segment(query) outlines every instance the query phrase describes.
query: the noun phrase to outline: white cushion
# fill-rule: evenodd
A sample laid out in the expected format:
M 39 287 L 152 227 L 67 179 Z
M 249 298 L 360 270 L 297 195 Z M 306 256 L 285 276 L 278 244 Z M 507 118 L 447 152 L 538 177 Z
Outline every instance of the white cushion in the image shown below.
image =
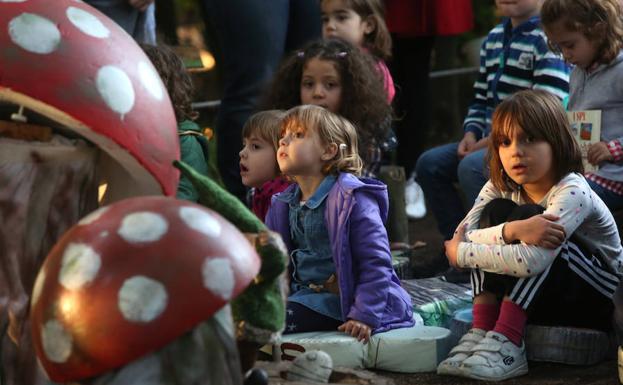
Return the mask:
M 274 354 L 279 355 L 274 359 L 293 359 L 296 355 L 308 350 L 322 350 L 329 354 L 333 360 L 335 366 L 341 366 L 359 368 L 379 369 L 397 372 L 412 373 L 434 371 L 440 361 L 446 357 L 450 348 L 449 344 L 450 330 L 443 328 L 417 325 L 410 328 L 397 329 L 372 336 L 370 342 L 365 345 L 354 338 L 341 332 L 314 332 L 284 335 L 275 343 Z

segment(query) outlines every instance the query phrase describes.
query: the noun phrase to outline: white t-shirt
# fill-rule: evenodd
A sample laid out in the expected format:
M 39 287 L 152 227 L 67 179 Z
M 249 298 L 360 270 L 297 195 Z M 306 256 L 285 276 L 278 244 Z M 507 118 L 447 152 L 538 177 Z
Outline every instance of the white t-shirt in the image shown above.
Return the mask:
M 525 203 L 519 191 L 499 191 L 489 180 L 479 194 L 473 207 L 459 226 L 467 224 L 464 242 L 459 243 L 457 262 L 461 268 L 478 268 L 488 272 L 519 277 L 533 276 L 544 271 L 561 251 L 561 246 L 556 249 L 548 249 L 523 243 L 517 244 L 506 244 L 502 236 L 503 224 L 484 229 L 477 229 L 480 216 L 485 205 L 495 198 L 504 198 L 509 199 L 520 205 Z M 595 254 L 601 255 L 609 266 L 605 268 L 619 275 L 623 272 L 623 250 L 614 218 L 604 203 L 592 190 L 582 175 L 574 173 L 567 175 L 548 192 L 538 204 L 546 208 L 545 213 L 556 215 L 561 218 L 556 222 L 564 227 L 567 239 L 573 234 Z

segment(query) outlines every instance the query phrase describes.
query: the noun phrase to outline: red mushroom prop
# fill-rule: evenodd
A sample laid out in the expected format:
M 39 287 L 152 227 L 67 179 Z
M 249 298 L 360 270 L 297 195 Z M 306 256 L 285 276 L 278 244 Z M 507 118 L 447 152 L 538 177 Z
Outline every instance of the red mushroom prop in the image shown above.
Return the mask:
M 38 275 L 32 295 L 31 316 L 34 344 L 40 361 L 51 379 L 56 382 L 67 382 L 94 376 L 123 365 L 165 345 L 208 318 L 242 291 L 258 273 L 261 262 L 254 249 L 242 233 L 218 214 L 194 203 L 161 197 L 127 199 L 97 210 L 83 219 L 66 233 L 50 252 Z
M 178 173 L 171 165 L 172 160 L 180 158 L 175 116 L 167 93 L 156 71 L 142 51 L 125 31 L 97 10 L 79 0 L 0 0 L 0 40 L 0 103 L 10 103 L 24 107 L 58 123 L 94 143 L 105 153 L 100 171 L 108 186 L 108 202 L 137 195 L 173 195 L 177 189 Z

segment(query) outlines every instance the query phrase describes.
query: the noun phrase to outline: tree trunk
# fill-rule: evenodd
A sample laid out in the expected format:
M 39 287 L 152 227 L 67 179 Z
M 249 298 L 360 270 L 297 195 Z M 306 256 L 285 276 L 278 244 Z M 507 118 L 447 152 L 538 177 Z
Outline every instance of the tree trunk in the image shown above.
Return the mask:
M 96 149 L 79 140 L 71 140 L 55 135 L 50 142 L 34 142 L 16 139 L 0 138 L 0 310 L 2 375 L 6 385 L 20 385 L 43 384 L 48 383 L 37 363 L 31 340 L 31 333 L 28 318 L 30 295 L 35 278 L 46 255 L 62 234 L 82 217 L 97 207 Z

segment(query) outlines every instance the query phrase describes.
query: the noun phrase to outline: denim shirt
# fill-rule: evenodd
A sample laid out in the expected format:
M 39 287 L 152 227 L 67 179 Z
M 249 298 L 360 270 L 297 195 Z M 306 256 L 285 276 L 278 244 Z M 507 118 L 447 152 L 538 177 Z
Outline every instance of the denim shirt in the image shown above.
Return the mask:
M 290 193 L 280 195 L 276 198 L 288 204 L 289 214 L 290 234 L 293 248 L 290 257 L 292 269 L 289 301 L 297 302 L 319 313 L 341 321 L 341 314 L 339 297 L 335 294 L 327 292 L 317 292 L 309 288 L 310 284 L 322 285 L 335 271 L 335 265 L 333 259 L 328 231 L 325 222 L 325 215 L 326 199 L 336 180 L 335 176 L 329 175 L 324 179 L 311 197 L 303 205 L 300 199 L 301 192 L 298 186 Z

